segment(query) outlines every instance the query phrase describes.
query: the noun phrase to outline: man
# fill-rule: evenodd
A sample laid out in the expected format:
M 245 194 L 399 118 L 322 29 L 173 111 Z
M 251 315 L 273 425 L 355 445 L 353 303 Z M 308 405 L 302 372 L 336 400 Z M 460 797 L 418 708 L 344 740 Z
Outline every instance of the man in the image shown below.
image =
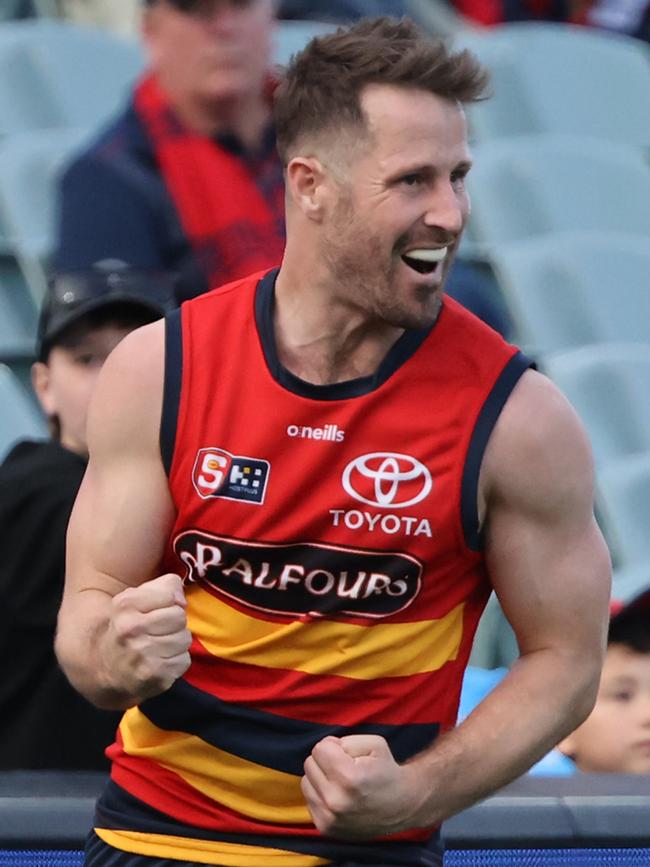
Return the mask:
M 441 293 L 469 211 L 465 180 L 470 165 L 462 103 L 481 96 L 486 76 L 472 57 L 423 38 L 410 23 L 377 18 L 314 41 L 293 61 L 277 93 L 276 122 L 287 181 L 287 246 L 281 269 L 244 279 L 186 304 L 162 326 L 147 327 L 121 345 L 105 368 L 90 421 L 91 461 L 70 525 L 68 577 L 58 632 L 58 655 L 73 684 L 100 706 L 126 709 L 112 753 L 113 769 L 88 846 L 88 865 L 266 864 L 438 864 L 438 823 L 520 774 L 587 715 L 593 703 L 603 651 L 610 563 L 592 514 L 592 468 L 587 442 L 574 414 L 552 385 L 490 329 Z M 493 585 L 517 633 L 523 656 L 502 684 L 454 731 L 460 684 L 476 624 Z
M 180 300 L 199 294 L 211 287 L 280 262 L 284 236 L 284 191 L 281 164 L 277 155 L 271 117 L 270 49 L 273 24 L 273 0 L 145 0 L 142 29 L 149 67 L 125 112 L 69 167 L 62 181 L 58 243 L 53 262 L 58 270 L 76 270 L 102 258 L 120 258 L 138 267 L 175 272 Z
M 113 263 L 75 274 L 61 274 L 53 278 L 40 318 L 38 356 L 32 370 L 34 388 L 52 429 L 51 441 L 24 441 L 15 446 L 0 467 L 0 602 L 0 769 L 48 769 L 107 770 L 104 749 L 113 739 L 118 720 L 117 714 L 98 711 L 72 689 L 58 666 L 53 649 L 55 626 L 63 589 L 66 526 L 87 462 L 86 420 L 88 405 L 99 371 L 107 355 L 129 331 L 163 316 L 163 307 L 156 302 L 151 275 L 147 279 Z

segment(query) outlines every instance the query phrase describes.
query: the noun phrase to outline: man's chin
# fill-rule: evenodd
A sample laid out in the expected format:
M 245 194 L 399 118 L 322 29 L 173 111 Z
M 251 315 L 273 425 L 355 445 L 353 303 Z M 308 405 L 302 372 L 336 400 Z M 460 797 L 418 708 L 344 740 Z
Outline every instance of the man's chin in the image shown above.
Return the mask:
M 406 330 L 419 330 L 429 328 L 436 322 L 440 312 L 442 301 L 440 292 L 436 294 L 428 300 L 426 304 L 418 305 L 411 308 L 394 308 L 384 313 L 383 317 L 386 322 L 392 326 Z

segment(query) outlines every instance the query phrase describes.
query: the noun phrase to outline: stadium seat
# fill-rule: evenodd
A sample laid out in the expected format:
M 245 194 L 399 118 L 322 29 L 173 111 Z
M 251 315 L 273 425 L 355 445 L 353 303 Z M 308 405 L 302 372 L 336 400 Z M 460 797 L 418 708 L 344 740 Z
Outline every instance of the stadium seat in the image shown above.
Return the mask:
M 462 33 L 456 45 L 469 48 L 488 66 L 492 75 L 492 99 L 468 107 L 468 115 L 473 136 L 478 142 L 530 133 L 557 133 L 590 136 L 650 148 L 650 50 L 646 44 L 634 38 L 588 28 L 548 22 L 519 22 Z
M 599 510 L 606 533 L 618 561 L 624 570 L 646 568 L 650 565 L 650 533 L 648 529 L 648 517 L 650 513 L 650 451 L 644 453 L 624 456 L 607 464 L 598 471 Z
M 31 358 L 34 353 L 37 325 L 37 310 L 34 301 L 28 292 L 0 276 L 0 362 L 9 362 L 16 358 Z
M 544 362 L 544 369 L 574 406 L 590 435 L 597 468 L 603 467 L 610 461 L 628 455 L 650 453 L 650 340 L 647 344 L 596 344 L 549 356 Z
M 0 141 L 0 218 L 5 227 L 8 244 L 20 264 L 26 281 L 37 303 L 40 303 L 45 286 L 44 263 L 52 248 L 56 201 L 56 185 L 60 172 L 71 156 L 92 134 L 88 129 L 66 128 L 26 132 Z
M 129 87 L 144 66 L 142 51 L 136 42 L 121 38 L 103 29 L 80 26 L 44 18 L 5 22 L 0 29 L 0 136 L 37 129 L 71 126 L 97 127 L 115 113 L 126 98 Z
M 598 230 L 650 236 L 650 170 L 638 149 L 620 144 L 594 139 L 569 136 L 541 135 L 519 137 L 488 142 L 474 148 L 474 167 L 467 180 L 473 207 L 468 227 L 469 237 L 487 253 L 495 245 L 551 232 L 578 230 Z
M 301 50 L 311 38 L 336 30 L 336 24 L 309 20 L 282 20 L 277 23 L 274 35 L 273 58 L 274 63 L 281 65 L 287 64 L 293 55 Z
M 491 250 L 490 259 L 515 328 L 517 342 L 535 357 L 583 345 L 600 342 L 650 342 L 650 237 L 593 231 L 549 234 L 497 246 Z
M 11 370 L 5 365 L 0 364 L 0 400 L 3 410 L 0 414 L 0 461 L 4 458 L 14 443 L 23 438 L 34 437 L 44 437 L 48 435 L 46 422 L 35 406 L 33 402 Z

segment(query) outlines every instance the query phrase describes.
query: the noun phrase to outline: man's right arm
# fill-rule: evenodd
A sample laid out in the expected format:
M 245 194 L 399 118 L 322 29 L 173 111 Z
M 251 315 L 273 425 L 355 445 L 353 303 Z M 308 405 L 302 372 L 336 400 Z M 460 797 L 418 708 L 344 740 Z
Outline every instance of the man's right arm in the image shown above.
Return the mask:
M 157 574 L 175 514 L 158 446 L 164 372 L 164 325 L 160 321 L 128 335 L 107 360 L 98 380 L 88 419 L 89 465 L 73 510 L 68 531 L 66 584 L 58 623 L 56 650 L 59 661 L 70 681 L 87 699 L 102 708 L 124 709 L 165 690 L 189 667 L 190 634 L 186 625 L 184 596 L 180 576 Z

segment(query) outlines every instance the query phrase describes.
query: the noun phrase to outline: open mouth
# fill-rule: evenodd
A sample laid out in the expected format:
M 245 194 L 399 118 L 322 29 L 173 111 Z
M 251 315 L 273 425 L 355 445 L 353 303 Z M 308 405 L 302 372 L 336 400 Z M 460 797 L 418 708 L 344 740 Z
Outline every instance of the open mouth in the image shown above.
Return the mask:
M 446 256 L 448 249 L 447 247 L 432 249 L 426 248 L 410 250 L 401 256 L 404 263 L 418 273 L 423 274 L 432 274 L 436 269 L 438 265 Z

